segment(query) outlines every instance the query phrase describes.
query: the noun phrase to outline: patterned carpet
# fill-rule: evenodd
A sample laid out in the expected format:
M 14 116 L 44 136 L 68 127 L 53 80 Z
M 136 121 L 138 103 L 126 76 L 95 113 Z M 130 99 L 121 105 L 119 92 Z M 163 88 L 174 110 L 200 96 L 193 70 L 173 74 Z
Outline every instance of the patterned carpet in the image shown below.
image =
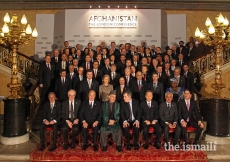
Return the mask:
M 96 162 L 101 161 L 99 162 L 112 161 L 122 162 L 135 161 L 170 161 L 193 162 L 207 162 L 207 156 L 205 152 L 201 151 L 165 151 L 163 146 L 160 150 L 155 149 L 151 144 L 148 150 L 141 148 L 137 151 L 134 150 L 128 151 L 124 148 L 122 153 L 118 153 L 115 148 L 115 145 L 113 145 L 108 147 L 108 151 L 104 153 L 100 148 L 98 152 L 94 152 L 92 147 L 89 147 L 86 151 L 82 151 L 80 147 L 81 146 L 78 146 L 74 149 L 68 149 L 67 151 L 63 150 L 61 146 L 58 146 L 56 150 L 53 152 L 49 152 L 48 150 L 51 146 L 46 147 L 44 151 L 40 152 L 38 151 L 39 147 L 38 145 L 30 155 L 30 161 L 33 162 L 47 161 L 51 162 L 53 161 L 58 162 L 56 161 L 64 162 L 64 161 L 68 162 L 85 161 L 83 162 L 89 161 L 93 162 L 94 161 Z

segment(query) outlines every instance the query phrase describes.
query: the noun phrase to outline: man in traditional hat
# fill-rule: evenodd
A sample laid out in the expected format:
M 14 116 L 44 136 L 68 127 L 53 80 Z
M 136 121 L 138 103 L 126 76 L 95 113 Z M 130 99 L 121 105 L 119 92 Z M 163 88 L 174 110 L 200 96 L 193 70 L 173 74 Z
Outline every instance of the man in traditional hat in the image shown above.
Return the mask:
M 122 132 L 121 130 L 119 121 L 120 117 L 120 105 L 117 101 L 116 103 L 116 92 L 117 91 L 113 90 L 109 93 L 109 100 L 103 103 L 102 106 L 102 110 L 103 114 L 101 130 L 100 129 L 101 134 L 102 150 L 102 152 L 106 152 L 107 150 L 107 142 L 108 136 L 111 132 L 113 140 L 116 142 L 116 148 L 118 152 L 122 152 L 123 151 L 121 145 Z

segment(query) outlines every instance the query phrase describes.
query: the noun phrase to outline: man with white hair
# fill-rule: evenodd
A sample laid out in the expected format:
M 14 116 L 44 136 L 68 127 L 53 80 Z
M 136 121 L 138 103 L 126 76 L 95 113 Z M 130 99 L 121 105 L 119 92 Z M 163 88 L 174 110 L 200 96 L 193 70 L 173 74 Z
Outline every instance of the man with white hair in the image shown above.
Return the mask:
M 175 136 L 173 145 L 178 145 L 178 141 L 180 134 L 181 129 L 178 123 L 178 117 L 177 104 L 173 102 L 172 103 L 173 95 L 171 92 L 167 92 L 165 95 L 165 97 L 166 101 L 160 104 L 159 109 L 159 114 L 160 124 L 163 128 L 165 139 L 166 144 L 166 148 L 169 149 L 169 128 L 174 129 L 175 133 Z
M 79 129 L 79 112 L 81 104 L 81 100 L 75 98 L 76 96 L 76 91 L 72 89 L 68 91 L 68 99 L 63 102 L 62 105 L 62 123 L 61 128 L 64 139 L 64 144 L 63 149 L 66 150 L 68 149 L 68 137 L 69 129 L 73 130 L 72 131 L 72 141 L 70 146 L 73 150 L 75 147 L 75 143 L 76 137 L 78 133 Z

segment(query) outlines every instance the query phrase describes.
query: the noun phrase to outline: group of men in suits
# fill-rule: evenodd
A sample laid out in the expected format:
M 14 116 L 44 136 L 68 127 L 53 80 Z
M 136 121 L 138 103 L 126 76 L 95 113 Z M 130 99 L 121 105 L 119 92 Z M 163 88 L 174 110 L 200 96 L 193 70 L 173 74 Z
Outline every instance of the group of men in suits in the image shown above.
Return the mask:
M 140 102 L 132 97 L 132 93 L 130 90 L 126 90 L 123 94 L 123 99 L 120 103 L 116 101 L 116 91 L 112 90 L 109 95 L 109 100 L 103 103 L 102 103 L 96 99 L 96 92 L 92 90 L 89 91 L 88 98 L 87 100 L 82 102 L 78 99 L 76 99 L 76 91 L 72 89 L 68 91 L 68 99 L 60 103 L 53 92 L 49 93 L 49 101 L 44 104 L 43 120 L 40 129 L 41 146 L 39 151 L 41 151 L 45 148 L 44 141 L 44 131 L 47 126 L 52 127 L 53 131 L 53 144 L 49 151 L 53 151 L 56 149 L 58 125 L 60 125 L 64 141 L 63 149 L 67 151 L 68 147 L 75 149 L 76 137 L 81 129 L 83 140 L 82 150 L 86 150 L 88 147 L 88 129 L 91 128 L 93 133 L 93 150 L 98 152 L 98 134 L 100 131 L 103 152 L 107 151 L 107 139 L 109 134 L 112 133 L 112 136 L 117 146 L 116 148 L 118 152 L 123 152 L 121 144 L 122 134 L 126 137 L 126 149 L 131 151 L 130 136 L 130 129 L 132 129 L 134 138 L 133 146 L 135 150 L 139 150 L 138 138 L 142 128 L 145 142 L 144 149 L 148 149 L 149 145 L 148 138 L 149 132 L 149 128 L 153 127 L 156 134 L 156 138 L 154 144 L 155 148 L 160 149 L 161 147 L 160 140 L 162 132 L 164 132 L 165 142 L 166 147 L 168 150 L 170 145 L 169 140 L 169 129 L 174 129 L 175 135 L 173 145 L 178 145 L 178 140 L 182 131 L 182 137 L 187 149 L 187 126 L 191 126 L 197 128 L 195 139 L 193 144 L 197 145 L 197 143 L 204 127 L 196 102 L 191 99 L 192 94 L 189 90 L 185 90 L 184 99 L 180 99 L 178 103 L 172 101 L 173 95 L 170 91 L 165 94 L 165 101 L 159 104 L 153 100 L 153 94 L 151 90 L 147 90 L 145 94 L 145 100 Z M 68 139 L 69 129 L 72 133 L 71 144 L 68 143 Z
M 154 145 L 156 148 L 160 148 L 159 142 L 162 130 L 163 129 L 167 143 L 168 139 L 167 133 L 170 128 L 174 128 L 176 133 L 174 143 L 176 146 L 180 133 L 181 128 L 183 137 L 186 131 L 186 126 L 189 125 L 200 128 L 204 125 L 201 122 L 195 123 L 191 114 L 194 110 L 198 119 L 197 121 L 201 121 L 198 110 L 194 102 L 190 99 L 191 95 L 194 91 L 194 79 L 193 75 L 189 70 L 187 62 L 187 48 L 183 46 L 183 42 L 180 42 L 180 47 L 173 46 L 164 53 L 161 53 L 160 47 L 151 46 L 151 48 L 147 48 L 143 42 L 135 52 L 135 46 L 128 43 L 124 45 L 120 45 L 119 49 L 115 49 L 115 42 L 111 42 L 111 46 L 112 52 L 103 45 L 97 46 L 97 50 L 92 50 L 92 43 L 88 43 L 87 50 L 90 53 L 85 53 L 79 49 L 79 45 L 75 50 L 70 49 L 67 42 L 65 42 L 65 50 L 60 54 L 58 50 L 54 50 L 54 56 L 46 55 L 44 61 L 41 65 L 39 71 L 39 84 L 42 89 L 41 97 L 44 104 L 44 118 L 41 128 L 41 146 L 40 150 L 44 150 L 44 127 L 52 125 L 55 131 L 57 125 L 61 125 L 61 129 L 64 139 L 63 149 L 68 149 L 68 131 L 72 128 L 72 139 L 71 148 L 75 148 L 75 140 L 80 128 L 84 137 L 82 150 L 88 149 L 88 128 L 92 128 L 94 137 L 93 142 L 93 148 L 97 152 L 97 138 L 100 127 L 103 128 L 105 113 L 111 116 L 116 115 L 111 119 L 105 118 L 111 126 L 116 125 L 116 133 L 109 131 L 109 133 L 113 133 L 117 146 L 117 150 L 121 152 L 119 132 L 123 131 L 127 141 L 127 150 L 131 150 L 129 129 L 132 129 L 134 133 L 134 149 L 139 149 L 138 140 L 140 128 L 143 129 L 144 138 L 146 142 L 144 148 L 148 149 L 148 127 L 152 126 L 156 132 L 156 139 Z M 183 94 L 188 96 L 191 109 L 187 108 L 186 112 L 184 101 L 172 102 L 173 94 L 169 92 L 165 94 L 165 90 L 171 86 L 170 78 L 177 79 L 177 86 L 187 89 Z M 109 95 L 109 101 L 104 103 L 101 102 L 98 95 L 99 85 L 103 84 L 102 77 L 106 74 L 110 76 L 110 83 L 115 91 Z M 56 150 L 56 133 L 53 133 L 54 141 L 50 151 Z M 104 142 L 103 151 L 107 150 L 105 143 L 107 133 L 101 138 Z M 202 129 L 198 131 L 195 142 L 196 144 Z M 72 55 L 73 60 L 68 61 L 69 55 Z M 119 121 L 120 130 L 117 124 Z M 180 111 L 184 114 L 180 116 Z M 106 110 L 109 106 L 110 111 Z M 190 119 L 187 120 L 186 116 Z

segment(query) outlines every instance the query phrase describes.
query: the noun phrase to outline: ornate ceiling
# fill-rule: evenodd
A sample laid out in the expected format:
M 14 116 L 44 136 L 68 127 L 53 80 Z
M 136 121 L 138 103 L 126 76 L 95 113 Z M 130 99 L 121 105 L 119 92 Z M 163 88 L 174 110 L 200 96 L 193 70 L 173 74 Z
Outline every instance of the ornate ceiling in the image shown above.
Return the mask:
M 56 9 L 85 9 L 90 8 L 90 6 L 93 8 L 108 8 L 108 6 L 111 8 L 125 8 L 136 8 L 134 7 L 141 9 L 161 9 L 168 10 L 166 9 L 191 10 L 211 10 L 226 11 L 230 11 L 230 0 L 173 0 L 138 0 L 130 0 L 132 1 L 124 0 L 115 0 L 111 1 L 105 0 L 0 0 L 1 6 L 0 4 L 0 9 Z

